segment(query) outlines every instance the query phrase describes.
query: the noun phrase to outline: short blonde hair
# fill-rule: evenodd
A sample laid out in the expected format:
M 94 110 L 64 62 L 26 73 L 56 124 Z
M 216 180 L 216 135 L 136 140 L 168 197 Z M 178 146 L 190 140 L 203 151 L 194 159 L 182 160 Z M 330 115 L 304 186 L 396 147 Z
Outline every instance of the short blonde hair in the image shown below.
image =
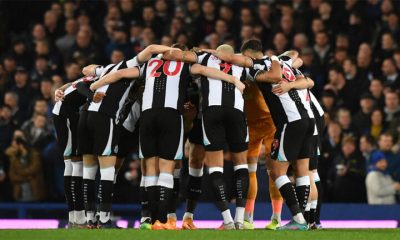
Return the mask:
M 228 52 L 233 54 L 234 52 L 234 50 L 232 46 L 227 44 L 223 44 L 221 45 L 215 50 L 219 51 Z

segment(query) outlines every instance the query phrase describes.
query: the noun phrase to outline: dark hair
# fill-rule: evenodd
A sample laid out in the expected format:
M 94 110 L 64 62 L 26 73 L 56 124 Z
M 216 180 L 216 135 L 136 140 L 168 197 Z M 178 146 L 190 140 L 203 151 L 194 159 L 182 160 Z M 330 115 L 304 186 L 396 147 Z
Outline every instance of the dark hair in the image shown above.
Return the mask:
M 369 134 L 365 134 L 361 136 L 360 139 L 362 138 L 366 138 L 365 139 L 369 144 L 374 145 L 376 144 L 376 142 L 374 138 L 374 137 Z
M 27 141 L 21 137 L 16 137 L 15 140 L 18 145 L 23 145 L 25 147 L 29 146 L 28 145 Z
M 262 52 L 263 48 L 262 44 L 259 40 L 255 39 L 251 39 L 243 43 L 242 48 L 241 46 L 241 51 L 242 53 L 246 51 L 246 50 L 250 50 L 256 52 Z

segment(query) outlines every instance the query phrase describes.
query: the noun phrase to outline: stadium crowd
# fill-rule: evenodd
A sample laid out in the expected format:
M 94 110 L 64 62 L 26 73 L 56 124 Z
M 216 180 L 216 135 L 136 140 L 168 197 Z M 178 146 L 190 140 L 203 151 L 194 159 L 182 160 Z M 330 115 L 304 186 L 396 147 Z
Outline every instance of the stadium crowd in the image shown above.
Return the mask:
M 244 41 L 254 38 L 259 38 L 266 47 L 265 52 L 278 55 L 289 49 L 297 49 L 303 61 L 302 72 L 315 81 L 314 92 L 324 109 L 327 126 L 323 136 L 323 146 L 318 170 L 323 186 L 323 198 L 325 202 L 367 202 L 367 191 L 369 203 L 396 203 L 395 192 L 400 190 L 400 39 L 399 2 L 389 0 L 347 1 L 297 0 L 289 1 L 203 0 L 167 0 L 67 1 L 36 1 L 29 4 L 7 1 L 0 1 L 0 116 L 0 201 L 63 201 L 63 163 L 62 154 L 57 146 L 51 116 L 54 100 L 54 90 L 79 78 L 83 67 L 92 63 L 101 64 L 117 63 L 124 59 L 130 59 L 150 44 L 157 43 L 169 46 L 176 42 L 193 47 L 212 49 L 223 43 L 231 45 L 238 51 Z M 140 165 L 135 155 L 124 167 L 125 171 L 120 178 L 125 180 L 125 187 L 133 192 L 140 182 Z M 121 194 L 119 201 L 135 199 Z M 374 198 L 382 195 L 389 200 L 382 202 Z

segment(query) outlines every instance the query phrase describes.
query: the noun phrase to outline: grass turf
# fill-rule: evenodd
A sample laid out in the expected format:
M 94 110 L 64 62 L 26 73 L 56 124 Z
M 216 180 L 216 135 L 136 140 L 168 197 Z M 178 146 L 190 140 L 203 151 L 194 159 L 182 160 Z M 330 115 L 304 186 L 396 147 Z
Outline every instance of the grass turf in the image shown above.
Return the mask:
M 388 240 L 400 239 L 400 229 L 336 229 L 298 232 L 300 231 L 269 231 L 265 230 L 243 231 L 225 231 L 207 230 L 185 231 L 180 230 L 176 231 L 151 231 L 130 229 L 108 230 L 76 230 L 59 229 L 55 230 L 0 230 L 0 240 L 55 240 L 76 240 L 78 239 L 89 240 L 93 239 L 98 240 L 150 240 L 166 240 L 170 239 L 177 240 L 226 240 L 241 239 L 245 240 L 249 239 L 253 240 L 257 239 L 272 240 L 355 240 L 365 240 L 369 239 Z

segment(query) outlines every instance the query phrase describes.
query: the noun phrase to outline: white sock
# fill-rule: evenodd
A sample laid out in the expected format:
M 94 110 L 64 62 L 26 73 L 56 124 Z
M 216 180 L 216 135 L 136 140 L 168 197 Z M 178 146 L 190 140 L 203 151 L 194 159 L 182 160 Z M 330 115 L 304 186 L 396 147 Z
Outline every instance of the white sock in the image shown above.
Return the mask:
M 65 159 L 67 160 L 64 160 L 65 165 L 64 172 L 64 176 L 72 176 L 72 174 L 73 168 L 72 163 L 70 159 Z
M 83 162 L 81 161 L 77 161 L 79 162 L 72 162 L 72 168 L 73 166 L 72 172 L 72 176 L 75 177 L 82 177 L 83 175 Z
M 233 222 L 233 218 L 232 217 L 229 209 L 228 209 L 224 211 L 223 210 L 222 214 L 224 222 L 224 224 L 232 223 Z
M 275 219 L 276 220 L 280 223 L 281 221 L 281 214 L 273 213 L 271 217 L 271 220 Z
M 150 219 L 150 217 L 141 217 L 140 222 L 141 223 L 145 222 L 147 219 Z
M 96 222 L 95 212 L 87 212 L 86 215 L 86 220 L 88 221 L 92 221 L 93 223 Z
M 244 220 L 250 223 L 253 223 L 254 221 L 254 216 L 252 212 L 245 212 L 244 215 Z
M 243 223 L 244 219 L 245 208 L 243 207 L 236 207 L 235 218 L 235 223 Z
M 316 209 L 317 207 L 318 200 L 311 200 L 310 205 L 310 209 Z
M 306 213 L 308 211 L 310 211 L 311 207 L 311 202 L 307 202 L 307 204 L 305 209 Z
M 85 211 L 83 210 L 79 211 L 74 211 L 74 223 L 79 224 L 85 224 L 86 222 L 86 220 Z
M 170 218 L 172 218 L 176 220 L 177 218 L 176 213 L 168 213 L 167 216 L 168 220 Z
M 296 214 L 294 217 L 293 215 L 293 220 L 300 224 L 305 224 L 306 222 L 304 217 L 302 213 L 300 213 Z
M 70 223 L 74 223 L 74 211 L 69 211 L 68 214 L 68 220 Z
M 188 219 L 193 219 L 193 213 L 185 212 L 183 218 L 183 220 Z
M 109 221 L 110 219 L 110 212 L 106 212 L 100 211 L 100 221 L 101 223 L 105 223 Z

